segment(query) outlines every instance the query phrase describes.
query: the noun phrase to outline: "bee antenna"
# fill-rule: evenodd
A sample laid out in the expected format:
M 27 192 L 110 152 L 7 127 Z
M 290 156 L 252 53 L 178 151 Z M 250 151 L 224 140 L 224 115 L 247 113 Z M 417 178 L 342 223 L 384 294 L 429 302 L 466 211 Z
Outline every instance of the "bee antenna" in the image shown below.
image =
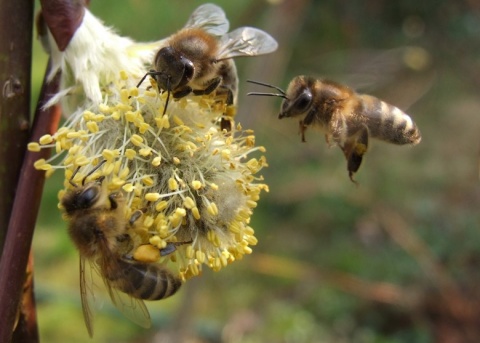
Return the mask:
M 269 96 L 280 97 L 288 100 L 288 99 L 285 94 L 274 93 L 270 93 L 254 92 L 250 92 L 246 94 L 249 96 L 251 95 L 258 96 Z
M 96 171 L 104 164 L 106 163 L 106 160 L 103 160 L 94 168 L 83 178 L 82 182 L 82 186 L 84 186 L 86 179 Z M 104 177 L 105 176 L 101 177 L 101 180 L 102 182 L 105 177 Z M 77 172 L 80 167 L 78 167 L 75 173 Z
M 168 105 L 171 91 L 170 82 L 170 77 L 171 79 L 170 75 L 167 79 L 167 97 L 163 113 L 163 115 L 165 115 Z
M 247 80 L 247 82 L 255 84 L 264 86 L 270 88 L 275 89 L 280 92 L 281 95 L 284 95 L 280 97 L 282 97 L 286 98 L 286 92 L 282 89 L 279 87 L 269 84 L 257 81 L 251 80 Z M 269 93 L 263 93 L 253 94 L 253 93 L 250 95 L 266 95 Z M 273 95 L 273 94 L 270 96 L 280 96 L 278 95 Z
M 81 166 L 78 166 L 75 170 L 70 179 L 69 178 L 69 182 L 73 187 L 77 188 L 79 186 L 73 182 L 73 178 L 75 177 L 79 170 L 80 170 Z
M 143 83 L 147 76 L 154 76 L 159 75 L 162 73 L 152 69 L 145 74 L 136 86 L 137 88 Z

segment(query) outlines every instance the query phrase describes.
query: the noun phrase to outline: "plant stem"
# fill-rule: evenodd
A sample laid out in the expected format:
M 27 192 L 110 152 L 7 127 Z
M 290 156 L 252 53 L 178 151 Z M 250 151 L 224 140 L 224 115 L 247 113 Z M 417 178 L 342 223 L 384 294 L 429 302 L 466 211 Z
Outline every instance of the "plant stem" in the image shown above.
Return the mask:
M 19 181 L 13 205 L 4 247 L 0 263 L 0 313 L 0 342 L 10 342 L 24 282 L 34 228 L 39 207 L 44 183 L 44 172 L 33 169 L 33 163 L 40 158 L 48 158 L 50 151 L 42 148 L 41 152 L 27 152 L 21 169 Z M 41 92 L 29 141 L 37 141 L 43 134 L 55 132 L 60 118 L 60 109 L 56 106 L 43 111 L 42 105 L 58 90 L 58 77 L 51 82 L 47 84 L 45 79 Z M 29 342 L 35 342 L 34 338 L 30 338 Z M 35 318 L 35 316 L 26 316 L 26 318 Z M 32 324 L 25 325 L 31 328 Z

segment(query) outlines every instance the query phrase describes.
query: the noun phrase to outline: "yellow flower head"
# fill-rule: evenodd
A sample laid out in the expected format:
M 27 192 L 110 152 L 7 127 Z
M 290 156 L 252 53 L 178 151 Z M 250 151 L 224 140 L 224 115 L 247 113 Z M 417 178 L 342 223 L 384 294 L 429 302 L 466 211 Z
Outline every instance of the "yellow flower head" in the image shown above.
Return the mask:
M 104 176 L 103 186 L 110 192 L 121 192 L 126 200 L 125 217 L 132 223 L 126 228 L 134 244 L 130 255 L 139 261 L 151 262 L 169 259 L 184 279 L 199 274 L 204 264 L 216 271 L 251 251 L 250 246 L 257 244 L 253 229 L 249 226 L 250 218 L 262 191 L 269 189 L 256 174 L 267 164 L 264 157 L 251 157 L 253 152 L 264 151 L 263 147 L 256 147 L 253 132 L 237 126 L 230 132 L 220 131 L 219 120 L 227 111 L 226 104 L 211 96 L 188 96 L 178 101 L 170 101 L 164 115 L 166 95 L 158 92 L 155 84 L 146 89 L 128 88 L 135 81 L 123 71 L 115 81 L 104 90 L 102 103 L 77 110 L 53 136 L 43 136 L 38 143 L 29 144 L 30 150 L 37 151 L 43 147 L 55 147 L 56 153 L 49 161 L 39 160 L 34 167 L 51 173 L 55 169 L 65 169 L 65 190 L 60 191 L 60 198 L 73 184 L 78 184 L 101 162 L 101 167 L 87 178 L 92 180 Z M 138 209 L 143 213 L 140 217 L 131 220 Z M 166 246 L 175 246 L 174 251 L 167 251 Z

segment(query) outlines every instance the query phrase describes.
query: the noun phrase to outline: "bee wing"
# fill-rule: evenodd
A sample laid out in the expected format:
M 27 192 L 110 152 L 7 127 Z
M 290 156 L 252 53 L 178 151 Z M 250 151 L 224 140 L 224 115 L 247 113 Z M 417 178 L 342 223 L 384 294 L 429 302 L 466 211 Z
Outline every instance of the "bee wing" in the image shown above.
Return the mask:
M 223 36 L 222 37 L 220 43 L 220 50 L 217 59 L 219 60 L 242 56 L 255 56 L 270 53 L 276 50 L 278 46 L 277 42 L 274 38 L 264 31 L 251 27 L 241 27 Z
M 85 259 L 80 255 L 80 262 L 79 266 L 80 276 L 80 291 L 82 307 L 83 314 L 85 323 L 88 333 L 91 338 L 93 337 L 93 323 L 94 313 L 92 309 L 93 307 L 94 299 L 92 275 L 91 274 L 93 269 L 91 268 L 86 269 L 85 264 Z
M 184 28 L 200 28 L 204 30 L 208 33 L 217 36 L 221 36 L 228 32 L 229 28 L 229 22 L 224 12 L 220 7 L 213 4 L 205 4 L 198 7 L 192 14 L 186 24 Z
M 133 322 L 142 327 L 147 328 L 151 327 L 151 321 L 149 312 L 143 300 L 135 298 L 126 293 L 123 292 L 116 288 L 115 287 L 114 283 L 109 281 L 106 277 L 103 277 L 104 282 L 107 289 L 112 302 L 117 309 L 129 319 Z M 112 264 L 115 259 L 112 259 L 107 263 Z M 122 282 L 128 282 L 128 280 L 122 280 Z M 117 270 L 122 270 L 120 269 L 114 269 Z

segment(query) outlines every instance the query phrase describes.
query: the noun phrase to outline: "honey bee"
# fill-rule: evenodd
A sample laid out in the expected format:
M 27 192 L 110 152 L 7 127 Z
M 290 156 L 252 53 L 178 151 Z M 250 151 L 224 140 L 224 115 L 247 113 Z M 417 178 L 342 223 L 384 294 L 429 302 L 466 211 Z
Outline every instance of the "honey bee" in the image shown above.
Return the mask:
M 227 106 L 235 104 L 237 96 L 238 82 L 236 68 L 232 58 L 242 56 L 253 56 L 265 54 L 275 51 L 278 45 L 275 39 L 262 30 L 250 27 L 242 27 L 228 33 L 229 23 L 223 10 L 218 6 L 211 4 L 204 4 L 196 9 L 187 22 L 183 29 L 166 39 L 165 45 L 161 47 L 154 59 L 154 69 L 150 70 L 140 81 L 137 86 L 138 88 L 147 76 L 154 77 L 160 91 L 167 91 L 166 110 L 170 94 L 176 99 L 184 97 L 191 93 L 198 95 L 209 94 L 216 90 L 216 97 L 226 97 Z M 231 130 L 231 122 L 226 118 L 222 118 L 221 125 L 222 129 Z
M 251 92 L 247 95 L 275 96 L 283 98 L 279 119 L 290 117 L 301 117 L 299 123 L 302 142 L 305 142 L 305 132 L 309 126 L 316 126 L 325 132 L 327 144 L 333 142 L 341 148 L 347 160 L 347 167 L 351 181 L 355 183 L 353 176 L 358 170 L 361 164 L 363 157 L 367 150 L 370 137 L 398 145 L 410 144 L 415 145 L 421 141 L 421 135 L 417 126 L 409 116 L 401 110 L 373 96 L 357 93 L 348 87 L 329 80 L 322 80 L 305 76 L 297 76 L 289 84 L 286 92 L 280 88 L 265 83 L 249 80 L 248 82 L 275 89 L 280 93 L 265 93 Z
M 61 200 L 69 225 L 69 235 L 80 253 L 80 287 L 82 306 L 85 323 L 90 337 L 93 337 L 93 286 L 92 273 L 94 269 L 103 280 L 113 304 L 130 319 L 141 326 L 150 327 L 150 316 L 143 300 L 158 300 L 166 298 L 174 294 L 181 286 L 181 280 L 172 274 L 164 267 L 155 263 L 142 263 L 127 257 L 128 246 L 131 242 L 127 232 L 129 221 L 124 218 L 125 200 L 121 192 L 108 194 L 106 188 L 102 186 L 103 176 L 86 183 L 86 179 L 98 169 L 103 163 L 101 163 L 83 178 L 81 185 L 77 185 L 72 181 L 78 169 L 69 181 L 74 188 L 68 191 Z M 163 255 L 173 252 L 175 248 L 167 245 Z M 87 269 L 86 261 L 90 263 L 91 269 Z

